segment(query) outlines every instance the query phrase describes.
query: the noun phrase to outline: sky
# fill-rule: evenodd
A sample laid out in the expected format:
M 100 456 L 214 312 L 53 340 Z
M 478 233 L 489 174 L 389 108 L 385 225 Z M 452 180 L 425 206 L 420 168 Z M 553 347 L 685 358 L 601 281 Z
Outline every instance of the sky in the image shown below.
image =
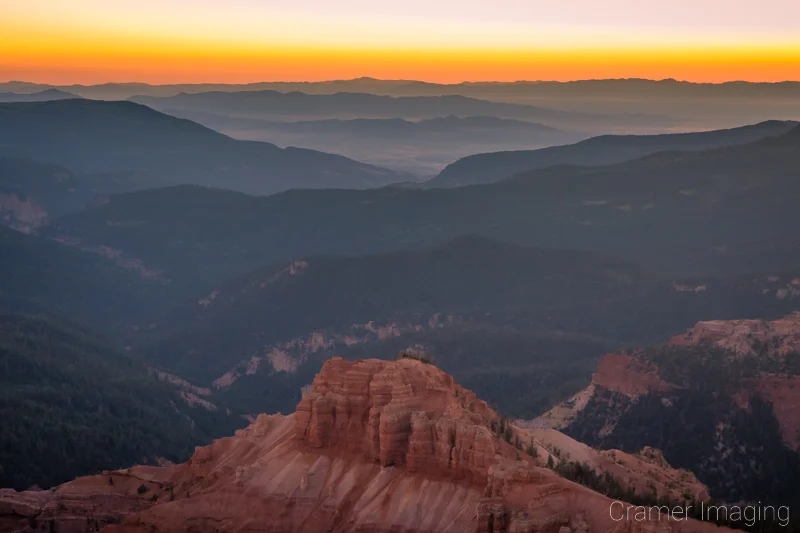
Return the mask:
M 715 82 L 735 80 L 762 81 L 800 80 L 800 0 L 288 0 L 0 0 L 0 81 L 19 80 L 58 84 L 140 81 L 152 83 L 240 83 L 262 81 L 315 81 L 366 76 L 388 79 L 415 79 L 445 83 L 468 81 L 561 80 L 632 77 Z

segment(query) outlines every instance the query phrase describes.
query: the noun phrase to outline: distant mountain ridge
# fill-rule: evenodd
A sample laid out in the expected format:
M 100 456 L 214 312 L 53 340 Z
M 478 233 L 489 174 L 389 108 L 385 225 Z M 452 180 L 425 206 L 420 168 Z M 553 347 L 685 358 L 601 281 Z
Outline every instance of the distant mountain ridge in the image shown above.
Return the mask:
M 703 132 L 638 136 L 606 135 L 592 138 L 570 145 L 548 147 L 536 150 L 475 154 L 454 162 L 424 185 L 432 187 L 452 187 L 499 181 L 519 173 L 545 167 L 565 164 L 591 166 L 618 163 L 662 151 L 683 150 L 699 151 L 723 146 L 747 144 L 766 137 L 785 134 L 799 124 L 792 121 L 766 121 L 758 124 L 736 128 Z
M 236 91 L 277 90 L 283 92 L 299 91 L 311 94 L 328 94 L 332 92 L 369 92 L 375 94 L 413 95 L 413 96 L 469 93 L 516 90 L 543 94 L 587 91 L 612 91 L 616 94 L 621 94 L 626 90 L 638 95 L 647 90 L 650 94 L 728 96 L 783 96 L 792 98 L 800 96 L 800 81 L 756 82 L 733 81 L 718 83 L 701 83 L 664 79 L 658 80 L 630 78 L 626 79 L 592 79 L 563 82 L 543 80 L 504 82 L 467 82 L 444 84 L 414 80 L 393 80 L 362 77 L 353 79 L 312 82 L 257 82 L 245 84 L 218 84 L 210 83 L 157 85 L 145 83 L 110 83 L 91 85 L 53 85 L 14 81 L 0 84 L 0 90 L 19 92 L 32 92 L 54 87 L 92 98 L 105 98 L 124 99 L 136 95 L 159 96 L 173 96 L 181 92 L 192 93 L 215 91 Z
M 737 272 L 750 270 L 756 260 L 761 268 L 785 268 L 798 256 L 796 226 L 799 222 L 796 206 L 800 185 L 795 178 L 800 172 L 800 135 L 797 129 L 783 135 L 748 144 L 695 152 L 663 152 L 615 165 L 591 167 L 563 166 L 543 168 L 489 185 L 423 190 L 395 187 L 357 191 L 331 190 L 298 190 L 261 198 L 193 187 L 179 187 L 115 196 L 106 205 L 78 214 L 59 218 L 43 230 L 48 235 L 77 237 L 88 243 L 109 245 L 181 279 L 217 279 L 223 272 L 229 276 L 274 261 L 322 253 L 360 254 L 430 246 L 468 233 L 538 247 L 604 250 L 634 258 L 671 274 Z M 793 245 L 779 254 L 765 255 L 758 246 L 786 241 Z
M 795 103 L 800 96 L 800 81 L 765 83 L 735 81 L 719 83 L 697 83 L 668 79 L 658 80 L 636 79 L 603 79 L 568 81 L 465 82 L 450 84 L 442 84 L 412 80 L 383 80 L 371 78 L 358 78 L 350 80 L 334 80 L 318 82 L 267 82 L 244 84 L 202 84 L 152 85 L 141 83 L 113 83 L 90 86 L 67 86 L 59 88 L 90 98 L 119 100 L 139 96 L 171 97 L 181 93 L 199 93 L 213 91 L 237 92 L 272 90 L 286 93 L 296 91 L 309 94 L 364 93 L 387 96 L 429 97 L 456 95 L 497 102 L 525 104 L 568 111 L 598 114 L 641 114 L 671 118 L 672 125 L 685 131 L 726 128 L 745 123 L 754 123 L 773 118 L 800 120 L 800 114 Z M 650 128 L 624 131 L 591 130 L 594 134 L 613 133 L 655 133 L 668 131 L 665 125 L 652 122 Z M 0 84 L 0 88 L 17 92 L 33 92 L 50 86 L 13 82 L 9 84 Z
M 557 129 L 540 123 L 486 116 L 469 116 L 461 117 L 454 115 L 412 121 L 401 118 L 366 118 L 283 121 L 245 117 L 234 117 L 198 111 L 178 111 L 169 109 L 170 114 L 197 122 L 238 139 L 259 140 L 283 146 L 300 146 L 343 155 L 376 165 L 410 172 L 422 176 L 431 176 L 442 170 L 444 166 L 463 156 L 498 149 L 531 149 L 577 141 L 585 138 L 587 134 Z
M 402 118 L 415 120 L 453 115 L 462 116 L 489 116 L 546 123 L 551 126 L 582 131 L 628 131 L 639 128 L 667 127 L 672 124 L 668 117 L 639 114 L 609 114 L 568 111 L 524 104 L 489 101 L 458 95 L 414 96 L 392 96 L 350 92 L 339 92 L 331 94 L 308 94 L 296 91 L 286 93 L 270 90 L 259 91 L 183 93 L 168 97 L 135 96 L 130 99 L 167 113 L 182 112 L 205 112 L 237 117 L 290 120 L 336 118 L 346 119 L 359 118 Z
M 341 156 L 296 148 L 282 149 L 268 143 L 236 140 L 192 122 L 173 117 L 132 102 L 112 102 L 72 99 L 67 100 L 31 103 L 0 104 L 0 155 L 27 158 L 43 163 L 63 165 L 80 174 L 143 170 L 159 175 L 163 185 L 182 183 L 211 185 L 261 194 L 302 187 L 357 188 L 372 187 L 412 179 L 410 175 L 364 164 Z
M 481 132 L 491 128 L 505 127 L 522 133 L 563 134 L 567 133 L 547 125 L 533 122 L 488 116 L 462 116 L 450 115 L 413 121 L 400 118 L 366 118 L 309 120 L 286 122 L 272 121 L 244 118 L 232 118 L 219 115 L 210 115 L 207 120 L 222 123 L 227 120 L 233 126 L 268 126 L 288 132 L 304 133 L 313 131 L 335 134 L 386 134 L 394 136 L 443 133 L 459 128 L 469 131 Z M 202 122 L 203 114 L 198 113 L 193 115 L 202 118 L 197 122 Z
M 231 115 L 251 116 L 255 114 L 278 116 L 304 116 L 315 117 L 339 115 L 344 116 L 382 118 L 404 117 L 420 119 L 433 118 L 450 115 L 486 115 L 501 118 L 534 118 L 544 119 L 593 118 L 589 115 L 522 105 L 491 102 L 457 95 L 449 95 L 430 97 L 396 97 L 363 93 L 340 92 L 331 94 L 308 94 L 296 91 L 286 93 L 269 90 L 264 91 L 181 93 L 171 97 L 157 97 L 135 96 L 129 100 L 159 109 L 177 108 L 221 113 Z
M 78 99 L 82 97 L 59 89 L 52 88 L 50 89 L 46 89 L 39 92 L 29 93 L 0 93 L 0 102 L 10 103 L 21 102 L 33 102 L 48 101 L 68 99 Z

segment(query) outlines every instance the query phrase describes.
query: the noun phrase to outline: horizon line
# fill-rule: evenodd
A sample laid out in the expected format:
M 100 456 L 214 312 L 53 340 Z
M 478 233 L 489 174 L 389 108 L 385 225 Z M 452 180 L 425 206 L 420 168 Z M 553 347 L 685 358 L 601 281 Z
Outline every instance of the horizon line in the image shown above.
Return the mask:
M 670 82 L 695 85 L 757 84 L 762 85 L 776 85 L 792 83 L 800 83 L 800 79 L 789 79 L 778 81 L 756 81 L 740 79 L 732 79 L 724 81 L 694 81 L 670 77 L 662 78 L 623 77 L 599 78 L 579 78 L 568 80 L 534 80 L 522 79 L 511 81 L 487 80 L 463 80 L 458 82 L 446 83 L 418 79 L 402 78 L 378 78 L 370 76 L 360 76 L 352 78 L 338 78 L 323 80 L 287 80 L 240 82 L 212 81 L 156 83 L 144 81 L 110 81 L 95 83 L 57 83 L 39 82 L 15 79 L 0 80 L 0 84 L 20 84 L 56 87 L 70 87 L 74 86 L 91 87 L 110 85 L 144 85 L 156 87 L 163 86 L 187 85 L 191 86 L 214 85 L 244 86 L 266 84 L 310 84 L 343 83 L 361 81 L 392 82 L 418 83 L 441 86 L 448 86 L 488 84 L 503 84 L 507 85 L 520 84 L 563 84 L 589 82 L 630 81 L 642 81 L 656 83 Z

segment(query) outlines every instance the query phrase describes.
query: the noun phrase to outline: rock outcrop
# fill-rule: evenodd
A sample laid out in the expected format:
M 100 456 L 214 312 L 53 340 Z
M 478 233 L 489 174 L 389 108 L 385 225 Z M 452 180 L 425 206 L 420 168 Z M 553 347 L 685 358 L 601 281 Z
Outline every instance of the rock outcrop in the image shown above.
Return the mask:
M 800 313 L 793 313 L 777 320 L 749 320 L 707 321 L 699 322 L 685 333 L 671 339 L 670 344 L 675 346 L 696 345 L 709 345 L 725 351 L 734 357 L 755 356 L 766 359 L 781 360 L 792 354 L 800 354 Z M 800 279 L 797 284 L 800 287 Z
M 490 428 L 498 423 L 498 416 L 472 393 L 455 384 L 452 378 L 435 367 L 408 358 L 391 363 L 375 360 L 353 363 L 343 359 L 331 359 L 314 380 L 312 390 L 305 394 L 297 408 L 297 437 L 315 448 L 341 448 L 358 453 L 382 466 L 404 466 L 408 471 L 433 473 L 458 480 L 485 481 L 496 454 L 496 437 Z
M 726 353 L 732 360 L 746 358 L 753 360 L 756 370 L 744 379 L 736 398 L 742 407 L 747 408 L 753 397 L 757 396 L 769 402 L 780 425 L 784 441 L 792 448 L 800 451 L 800 363 L 800 313 L 794 313 L 777 320 L 741 320 L 700 322 L 684 334 L 670 340 L 671 346 L 711 346 Z
M 562 461 L 576 462 L 593 469 L 598 475 L 609 474 L 617 481 L 624 490 L 630 490 L 639 495 L 653 495 L 657 498 L 675 502 L 683 501 L 688 495 L 693 502 L 704 502 L 709 500 L 708 487 L 699 481 L 693 473 L 687 470 L 675 468 L 667 462 L 660 450 L 648 446 L 636 453 L 627 453 L 617 449 L 599 450 L 586 445 L 555 429 L 543 427 L 536 423 L 517 421 L 515 431 L 523 443 L 537 446 L 536 463 L 543 466 L 551 459 L 556 465 Z
M 585 444 L 611 452 L 620 449 L 633 456 L 644 447 L 653 446 L 662 450 L 669 463 L 684 469 L 676 474 L 667 469 L 657 472 L 659 481 L 648 483 L 654 494 L 691 493 L 694 500 L 702 499 L 703 493 L 693 479 L 681 472 L 692 471 L 707 486 L 711 497 L 725 501 L 754 501 L 767 498 L 778 501 L 791 491 L 800 469 L 800 314 L 796 313 L 777 320 L 738 320 L 702 322 L 662 346 L 607 355 L 600 360 L 591 385 L 537 419 L 521 424 L 531 428 L 556 429 Z M 617 475 L 620 479 L 628 478 L 632 486 L 638 486 L 640 474 L 651 468 L 618 455 L 618 459 L 633 466 L 631 475 Z M 590 457 L 586 460 L 600 470 L 614 472 L 614 467 L 602 466 L 602 458 Z
M 664 392 L 676 387 L 660 378 L 658 365 L 639 357 L 636 353 L 621 352 L 604 355 L 599 361 L 590 385 L 567 400 L 559 403 L 535 420 L 533 426 L 538 427 L 560 429 L 569 425 L 594 397 L 607 391 L 632 399 L 651 392 Z
M 786 443 L 794 449 L 800 449 L 800 340 L 800 313 L 794 313 L 777 320 L 740 320 L 700 322 L 682 334 L 672 338 L 667 345 L 674 348 L 689 347 L 718 350 L 727 360 L 719 362 L 723 366 L 749 358 L 752 362 L 753 371 L 741 378 L 735 400 L 741 407 L 748 408 L 749 402 L 755 395 L 771 403 Z M 566 401 L 562 402 L 537 419 L 535 426 L 559 429 L 568 426 L 597 394 L 612 392 L 633 399 L 647 393 L 663 393 L 682 385 L 665 380 L 660 374 L 658 365 L 635 352 L 622 352 L 606 355 L 600 359 L 590 385 Z
M 658 366 L 651 362 L 638 358 L 633 355 L 623 353 L 621 354 L 610 354 L 603 357 L 599 362 L 596 371 L 593 375 L 592 382 L 594 386 L 620 393 L 631 398 L 650 392 L 658 392 L 670 389 L 673 385 L 660 379 Z
M 28 233 L 47 222 L 48 217 L 48 213 L 40 206 L 36 204 L 29 199 L 21 199 L 17 194 L 0 193 L 0 224 L 5 225 L 23 232 Z
M 259 416 L 247 429 L 198 449 L 186 464 L 163 467 L 139 467 L 76 480 L 47 492 L 0 492 L 0 531 L 104 531 L 108 533 L 246 531 L 250 532 L 423 533 L 571 533 L 640 531 L 710 531 L 716 527 L 693 521 L 661 519 L 642 524 L 611 519 L 609 498 L 557 476 L 499 436 L 500 419 L 493 410 L 434 366 L 410 358 L 392 362 L 373 360 L 353 362 L 329 359 L 292 415 Z

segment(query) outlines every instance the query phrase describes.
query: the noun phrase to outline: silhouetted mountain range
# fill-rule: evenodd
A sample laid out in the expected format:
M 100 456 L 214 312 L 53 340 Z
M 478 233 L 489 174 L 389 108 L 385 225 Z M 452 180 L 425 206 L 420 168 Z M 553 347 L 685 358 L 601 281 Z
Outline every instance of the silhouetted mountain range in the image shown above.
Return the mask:
M 81 98 L 80 96 L 61 90 L 52 88 L 33 93 L 0 93 L 0 102 L 8 103 L 23 102 L 35 102 Z
M 628 131 L 645 128 L 668 127 L 672 122 L 666 117 L 624 114 L 615 115 L 566 111 L 522 104 L 495 102 L 456 95 L 412 97 L 397 97 L 362 93 L 308 94 L 299 92 L 257 91 L 184 93 L 169 97 L 136 96 L 131 99 L 167 113 L 185 113 L 192 112 L 211 113 L 235 117 L 288 120 L 336 118 L 344 119 L 363 118 L 386 118 L 425 119 L 449 116 L 485 116 L 541 122 L 552 126 L 580 131 Z
M 271 142 L 281 146 L 301 146 L 344 155 L 361 161 L 427 176 L 437 173 L 446 165 L 463 156 L 495 149 L 531 149 L 585 139 L 585 134 L 557 129 L 538 123 L 491 117 L 457 117 L 453 115 L 414 122 L 398 118 L 356 119 L 347 120 L 335 119 L 286 122 L 240 117 L 232 117 L 200 112 L 173 112 L 175 115 L 195 121 L 236 138 Z
M 780 135 L 797 126 L 797 122 L 785 121 L 768 121 L 754 125 L 724 130 L 693 133 L 634 136 L 604 136 L 594 137 L 575 144 L 524 151 L 508 151 L 470 155 L 451 164 L 425 184 L 432 187 L 451 187 L 499 181 L 525 171 L 556 165 L 580 165 L 591 166 L 617 163 L 658 152 L 675 150 L 696 151 L 725 146 L 746 144 L 770 136 Z
M 389 96 L 426 97 L 457 95 L 491 101 L 533 105 L 541 107 L 596 114 L 643 114 L 670 117 L 674 126 L 686 131 L 732 127 L 744 123 L 753 123 L 778 117 L 800 121 L 800 113 L 795 103 L 800 94 L 800 82 L 766 83 L 740 82 L 712 83 L 695 83 L 675 80 L 617 79 L 584 80 L 568 82 L 539 81 L 499 82 L 468 82 L 452 84 L 441 84 L 409 80 L 380 80 L 372 78 L 316 82 L 269 82 L 245 84 L 204 84 L 152 85 L 140 83 L 113 83 L 89 86 L 64 86 L 58 88 L 90 98 L 119 100 L 138 95 L 168 97 L 183 93 L 199 93 L 215 91 L 235 92 L 272 90 L 286 93 L 296 91 L 309 94 L 364 93 Z M 0 90 L 19 92 L 39 91 L 52 86 L 17 82 L 0 84 Z M 666 132 L 663 124 L 652 122 L 649 128 L 615 132 L 622 133 L 651 133 Z M 597 134 L 614 132 L 608 129 L 604 131 L 593 130 Z
M 745 145 L 695 152 L 664 152 L 616 165 L 597 167 L 558 166 L 541 169 L 489 185 L 441 189 L 419 190 L 394 187 L 360 191 L 328 190 L 293 191 L 261 198 L 223 191 L 193 187 L 177 187 L 113 196 L 107 204 L 82 213 L 61 217 L 45 229 L 46 234 L 75 237 L 86 243 L 114 247 L 177 280 L 217 280 L 270 262 L 319 253 L 367 253 L 433 245 L 466 233 L 535 246 L 613 251 L 659 267 L 668 275 L 750 270 L 755 262 L 766 268 L 791 267 L 798 256 L 796 233 L 800 162 L 800 127 L 785 134 Z M 787 242 L 789 248 L 773 255 L 764 252 L 769 243 Z
M 316 82 L 260 82 L 245 84 L 215 84 L 211 83 L 154 85 L 145 83 L 109 83 L 93 85 L 69 85 L 56 87 L 90 98 L 123 99 L 136 95 L 159 96 L 172 96 L 182 93 L 196 93 L 216 91 L 230 92 L 272 90 L 283 92 L 297 91 L 312 94 L 330 94 L 338 92 L 358 92 L 399 96 L 438 96 L 450 94 L 472 95 L 482 99 L 492 93 L 506 94 L 516 92 L 525 94 L 560 95 L 567 93 L 609 93 L 620 96 L 639 97 L 643 95 L 679 97 L 777 97 L 796 98 L 800 96 L 800 82 L 788 81 L 780 83 L 735 81 L 719 83 L 702 83 L 682 81 L 671 79 L 655 80 L 643 79 L 600 79 L 569 81 L 466 82 L 450 84 L 444 84 L 411 80 L 387 80 L 363 77 L 347 80 L 336 80 Z M 0 90 L 19 92 L 33 92 L 57 86 L 23 82 L 0 83 Z
M 362 118 L 345 120 L 339 119 L 282 122 L 191 113 L 191 119 L 217 129 L 267 129 L 282 133 L 344 135 L 359 137 L 380 135 L 392 140 L 410 137 L 432 140 L 439 135 L 453 136 L 455 140 L 472 140 L 499 132 L 513 133 L 517 135 L 538 135 L 544 138 L 548 136 L 576 137 L 574 133 L 562 131 L 544 124 L 485 116 L 460 117 L 452 115 L 415 121 L 411 121 L 400 118 L 370 119 Z
M 142 170 L 161 176 L 163 185 L 182 183 L 210 185 L 264 194 L 292 188 L 315 187 L 372 187 L 409 179 L 409 175 L 365 164 L 340 156 L 296 148 L 281 149 L 269 143 L 238 141 L 192 122 L 170 116 L 131 102 L 109 102 L 85 100 L 62 100 L 33 103 L 0 104 L 0 155 L 27 158 L 43 163 L 64 165 L 79 174 Z

